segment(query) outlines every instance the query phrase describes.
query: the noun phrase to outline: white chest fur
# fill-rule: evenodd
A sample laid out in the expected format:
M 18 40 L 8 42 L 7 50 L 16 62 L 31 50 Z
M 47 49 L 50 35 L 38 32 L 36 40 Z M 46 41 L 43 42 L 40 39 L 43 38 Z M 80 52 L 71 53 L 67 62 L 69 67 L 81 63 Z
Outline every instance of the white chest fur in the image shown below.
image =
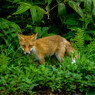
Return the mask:
M 30 49 L 31 52 L 36 55 L 36 53 L 35 46 L 32 46 L 34 47 Z
M 34 54 L 36 59 L 38 60 L 42 60 L 40 58 L 40 56 L 38 56 L 34 45 L 33 48 L 32 47 L 30 51 Z

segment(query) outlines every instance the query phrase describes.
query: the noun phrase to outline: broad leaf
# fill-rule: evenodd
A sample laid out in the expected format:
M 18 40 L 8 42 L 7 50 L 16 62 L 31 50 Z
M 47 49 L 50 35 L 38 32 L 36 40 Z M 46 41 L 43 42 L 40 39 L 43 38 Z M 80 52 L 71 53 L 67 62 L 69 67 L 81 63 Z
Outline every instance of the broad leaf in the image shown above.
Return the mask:
M 36 27 L 34 31 L 34 32 L 38 32 L 38 37 L 44 37 L 48 36 L 48 32 L 47 32 L 49 29 L 49 27 L 43 27 L 41 30 L 41 27 Z
M 32 6 L 30 9 L 31 14 L 33 22 L 34 24 L 37 20 L 37 15 L 36 10 L 36 6 Z
M 58 6 L 58 14 L 62 22 L 64 21 L 64 17 L 66 14 L 66 8 L 64 3 L 59 3 Z
M 23 2 L 18 3 L 20 4 L 20 5 L 15 13 L 13 13 L 13 15 L 20 14 L 26 11 L 31 8 L 31 4 Z
M 95 6 L 92 11 L 92 15 L 94 16 L 95 19 Z
M 86 10 L 86 12 L 91 12 L 92 6 L 92 0 L 84 0 L 84 6 Z
M 93 4 L 95 8 L 95 0 L 93 0 Z
M 62 2 L 62 0 L 56 0 L 57 4 L 58 3 Z
M 49 29 L 49 27 L 43 27 L 42 29 L 41 36 L 44 37 L 48 36 L 48 32 L 47 32 Z
M 34 32 L 36 33 L 39 32 L 37 33 L 41 32 L 41 27 L 35 27 L 35 28 Z
M 73 8 L 83 19 L 85 17 L 82 10 L 79 5 L 75 2 L 73 1 L 69 1 L 68 3 L 71 8 Z
M 0 29 L 9 29 L 10 27 L 15 29 L 13 30 L 18 32 L 19 31 L 20 33 L 21 29 L 20 28 L 16 23 L 8 21 L 8 20 L 1 18 L 0 19 Z
M 93 40 L 90 35 L 86 34 L 84 34 L 84 40 L 89 41 Z
M 53 0 L 48 0 L 48 5 L 50 5 L 52 1 Z
M 10 28 L 9 27 L 8 21 L 2 18 L 0 18 L 0 29 Z
M 36 9 L 37 9 L 38 21 L 39 22 L 40 22 L 46 12 L 44 11 L 45 10 L 37 6 Z
M 43 17 L 44 15 L 45 14 L 46 14 L 45 10 L 41 8 L 38 6 L 32 6 L 30 9 L 31 14 L 33 22 L 34 23 L 39 23 Z
M 86 95 L 95 95 L 95 90 L 91 90 L 87 92 Z

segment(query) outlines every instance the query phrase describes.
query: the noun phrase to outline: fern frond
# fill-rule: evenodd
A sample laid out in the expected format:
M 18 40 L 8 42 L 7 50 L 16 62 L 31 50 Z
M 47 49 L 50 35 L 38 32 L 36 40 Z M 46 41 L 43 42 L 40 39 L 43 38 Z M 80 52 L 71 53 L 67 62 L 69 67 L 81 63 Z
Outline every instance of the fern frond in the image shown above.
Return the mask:
M 84 48 L 84 30 L 80 29 L 82 28 L 77 28 L 77 30 L 76 35 L 74 39 L 76 42 L 76 44 L 79 49 L 80 50 Z

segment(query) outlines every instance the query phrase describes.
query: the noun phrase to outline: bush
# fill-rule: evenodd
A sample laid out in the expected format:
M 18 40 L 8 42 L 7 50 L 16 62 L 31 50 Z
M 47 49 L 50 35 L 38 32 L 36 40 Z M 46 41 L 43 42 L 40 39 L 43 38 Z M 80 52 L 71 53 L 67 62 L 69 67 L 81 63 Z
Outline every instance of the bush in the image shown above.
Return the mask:
M 86 56 L 86 52 L 85 55 L 81 54 L 80 57 L 81 55 L 80 59 L 77 59 L 75 64 L 71 64 L 71 61 L 72 59 L 66 56 L 63 63 L 56 62 L 57 65 L 53 64 L 54 65 L 47 65 L 52 63 L 46 63 L 46 65 L 37 65 L 33 63 L 36 63 L 33 56 L 32 61 L 31 58 L 29 56 L 23 55 L 17 51 L 15 55 L 13 54 L 14 50 L 12 53 L 7 56 L 5 52 L 1 53 L 0 56 L 0 60 L 1 64 L 0 69 L 0 91 L 4 91 L 4 93 L 10 94 L 15 94 L 17 95 L 22 93 L 31 94 L 35 93 L 36 90 L 48 90 L 52 92 L 63 92 L 70 95 L 71 93 L 80 92 L 84 92 L 89 90 L 91 86 L 92 87 L 95 87 L 95 85 L 93 84 L 95 80 L 95 64 L 94 59 L 92 62 L 92 58 L 90 61 L 90 55 L 88 56 L 88 51 Z M 11 56 L 14 55 L 13 57 Z M 88 59 L 86 58 L 88 57 Z M 95 55 L 94 56 L 95 58 Z
M 0 9 L 0 63 L 0 94 L 11 94 L 15 95 L 22 94 L 31 94 L 35 93 L 36 90 L 47 90 L 55 93 L 60 92 L 64 92 L 64 93 L 69 95 L 76 92 L 85 92 L 90 90 L 88 89 L 95 89 L 95 35 L 95 0 L 41 0 L 9 0 L 3 1 L 1 0 L 0 3 L 1 8 Z M 52 35 L 57 34 L 62 36 L 69 40 L 75 48 L 79 52 L 80 58 L 81 59 L 76 59 L 76 64 L 71 64 L 72 59 L 66 56 L 63 60 L 63 63 L 59 63 L 59 62 L 53 59 L 49 58 L 46 59 L 46 65 L 44 66 L 39 64 L 34 57 L 33 55 L 32 58 L 28 56 L 23 54 L 22 50 L 20 49 L 18 40 L 17 36 L 17 32 L 19 32 L 25 34 L 30 34 L 38 32 L 38 38 Z

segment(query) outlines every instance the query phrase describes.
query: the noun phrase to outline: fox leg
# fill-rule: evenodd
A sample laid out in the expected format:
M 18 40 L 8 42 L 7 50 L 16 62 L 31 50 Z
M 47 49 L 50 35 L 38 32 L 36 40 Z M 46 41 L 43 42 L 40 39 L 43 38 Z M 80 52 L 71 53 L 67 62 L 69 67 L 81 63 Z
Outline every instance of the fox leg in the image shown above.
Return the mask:
M 45 59 L 43 55 L 39 55 L 40 60 L 41 64 L 45 64 Z
M 63 51 L 57 51 L 55 54 L 55 55 L 61 64 L 63 61 L 62 59 L 64 58 L 65 50 Z
M 45 64 L 45 58 L 43 56 L 41 59 L 41 64 Z
M 40 61 L 41 64 L 45 64 L 45 59 L 43 55 L 37 54 L 36 59 Z

